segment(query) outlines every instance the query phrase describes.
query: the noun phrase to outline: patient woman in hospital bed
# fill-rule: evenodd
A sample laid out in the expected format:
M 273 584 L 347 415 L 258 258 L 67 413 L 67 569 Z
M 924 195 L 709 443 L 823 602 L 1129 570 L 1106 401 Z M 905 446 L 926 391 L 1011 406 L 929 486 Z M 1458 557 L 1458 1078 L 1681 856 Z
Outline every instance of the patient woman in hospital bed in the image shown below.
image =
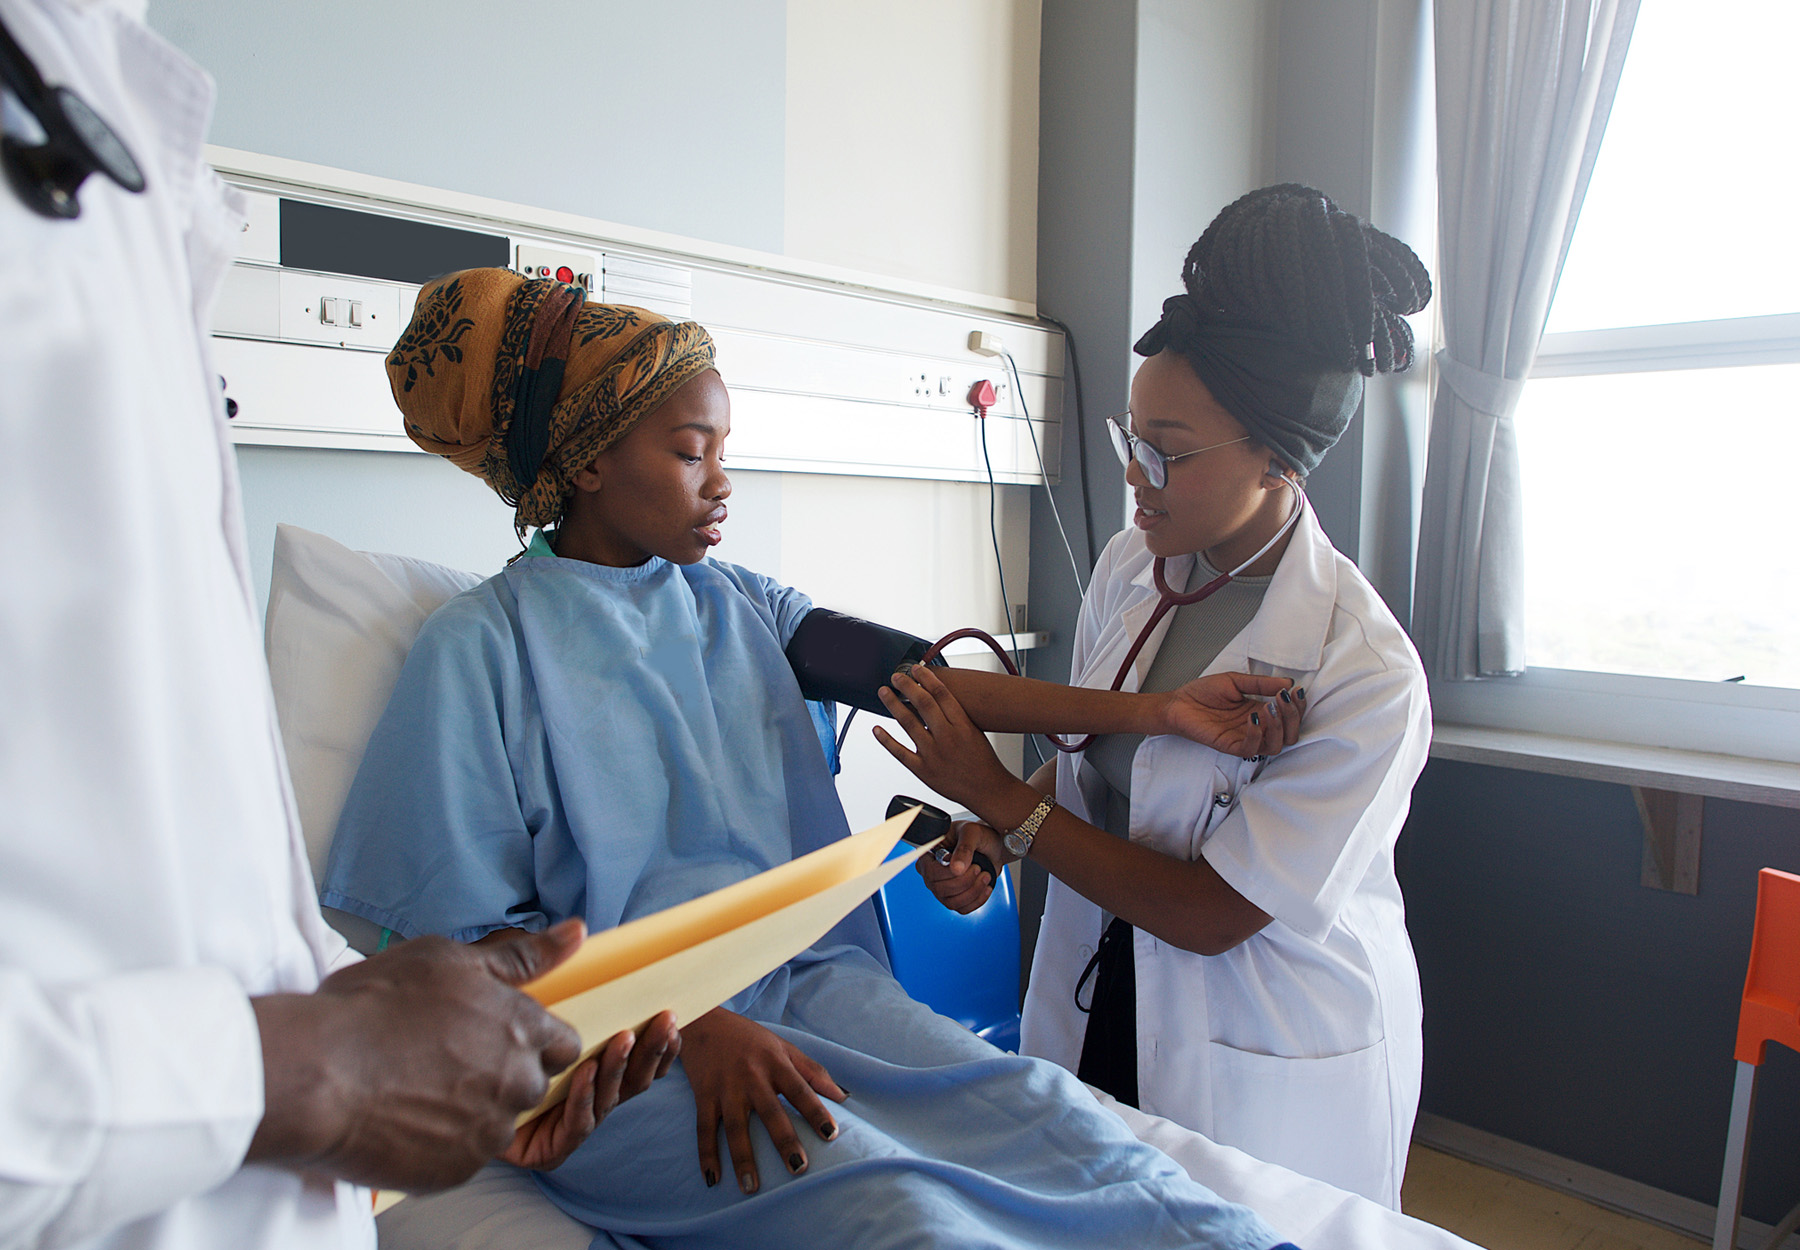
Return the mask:
M 576 288 L 478 269 L 427 286 L 387 368 L 412 438 L 484 477 L 538 533 L 525 557 L 434 613 L 413 647 L 341 815 L 322 901 L 406 937 L 433 932 L 463 940 L 580 915 L 595 930 L 656 911 L 778 864 L 848 834 L 817 732 L 783 650 L 811 605 L 801 594 L 705 555 L 718 540 L 729 485 L 719 465 L 730 409 L 705 330 L 626 307 L 585 304 Z M 791 1245 L 1212 1246 L 1264 1250 L 1282 1240 L 1251 1210 L 1224 1202 L 1134 1135 L 1060 1067 L 999 1052 L 908 998 L 888 972 L 878 932 L 865 905 L 822 942 L 715 1011 L 684 1026 L 681 1063 L 647 1093 L 618 1108 L 561 1166 L 535 1177 L 558 1208 L 603 1233 L 597 1244 L 670 1247 Z

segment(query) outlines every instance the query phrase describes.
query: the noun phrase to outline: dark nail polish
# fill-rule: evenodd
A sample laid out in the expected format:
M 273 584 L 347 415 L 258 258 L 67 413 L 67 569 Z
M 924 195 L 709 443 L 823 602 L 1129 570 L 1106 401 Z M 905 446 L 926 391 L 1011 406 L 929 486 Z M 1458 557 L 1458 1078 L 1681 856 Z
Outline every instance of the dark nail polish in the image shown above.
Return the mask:
M 746 1194 L 754 1194 L 758 1187 L 758 1178 L 751 1173 L 742 1173 L 739 1178 L 741 1191 Z
M 789 1155 L 787 1161 L 791 1171 L 797 1173 L 805 1167 L 806 1161 L 803 1155 L 797 1151 Z
M 1306 693 L 1305 688 L 1298 688 L 1295 693 L 1296 697 L 1302 699 L 1306 698 Z
M 1284 689 L 1278 693 L 1280 698 L 1284 703 L 1291 703 L 1292 701 L 1288 691 Z
M 716 1172 L 710 1168 L 705 1170 L 703 1174 L 706 1186 L 709 1188 L 716 1186 L 718 1180 L 718 1176 Z
M 1253 712 L 1250 716 L 1250 723 L 1254 726 L 1260 726 L 1260 719 L 1257 713 Z
M 821 1134 L 825 1141 L 835 1140 L 840 1128 L 834 1123 L 828 1122 L 822 1126 Z
M 851 1096 L 850 1091 L 845 1087 L 840 1084 L 838 1087 L 841 1093 L 847 1098 Z

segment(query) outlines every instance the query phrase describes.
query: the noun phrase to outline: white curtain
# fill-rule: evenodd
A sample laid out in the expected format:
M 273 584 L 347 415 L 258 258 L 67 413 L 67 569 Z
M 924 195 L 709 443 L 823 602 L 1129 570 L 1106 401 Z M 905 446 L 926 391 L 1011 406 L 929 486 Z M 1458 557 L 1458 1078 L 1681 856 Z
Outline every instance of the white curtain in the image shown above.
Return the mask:
M 1512 416 L 1532 365 L 1610 110 L 1638 8 L 1638 0 L 1437 0 L 1435 11 L 1438 137 L 1440 268 L 1437 283 L 1446 345 L 1439 354 L 1423 501 L 1413 620 L 1413 635 L 1430 675 L 1459 680 L 1516 674 L 1524 670 L 1522 485 Z

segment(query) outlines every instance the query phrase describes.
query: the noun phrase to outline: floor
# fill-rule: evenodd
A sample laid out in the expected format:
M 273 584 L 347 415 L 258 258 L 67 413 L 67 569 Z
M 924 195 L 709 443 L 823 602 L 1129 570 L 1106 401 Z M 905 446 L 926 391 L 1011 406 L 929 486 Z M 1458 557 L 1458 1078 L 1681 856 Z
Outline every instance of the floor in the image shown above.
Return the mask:
M 1403 1191 L 1404 1212 L 1449 1230 L 1489 1250 L 1696 1250 L 1706 1244 L 1655 1225 L 1607 1210 L 1567 1194 L 1417 1145 L 1411 1151 Z

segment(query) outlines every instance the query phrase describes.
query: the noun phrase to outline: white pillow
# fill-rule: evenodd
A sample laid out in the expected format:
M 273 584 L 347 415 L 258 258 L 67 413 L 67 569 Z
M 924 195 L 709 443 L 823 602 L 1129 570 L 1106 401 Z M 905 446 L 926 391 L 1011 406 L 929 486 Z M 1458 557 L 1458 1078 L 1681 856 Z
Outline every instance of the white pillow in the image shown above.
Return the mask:
M 284 524 L 277 526 L 264 638 L 278 717 L 314 878 L 320 880 L 340 812 L 373 730 L 388 701 L 404 661 L 426 618 L 448 599 L 483 580 L 480 576 L 408 557 L 354 551 L 322 535 Z

